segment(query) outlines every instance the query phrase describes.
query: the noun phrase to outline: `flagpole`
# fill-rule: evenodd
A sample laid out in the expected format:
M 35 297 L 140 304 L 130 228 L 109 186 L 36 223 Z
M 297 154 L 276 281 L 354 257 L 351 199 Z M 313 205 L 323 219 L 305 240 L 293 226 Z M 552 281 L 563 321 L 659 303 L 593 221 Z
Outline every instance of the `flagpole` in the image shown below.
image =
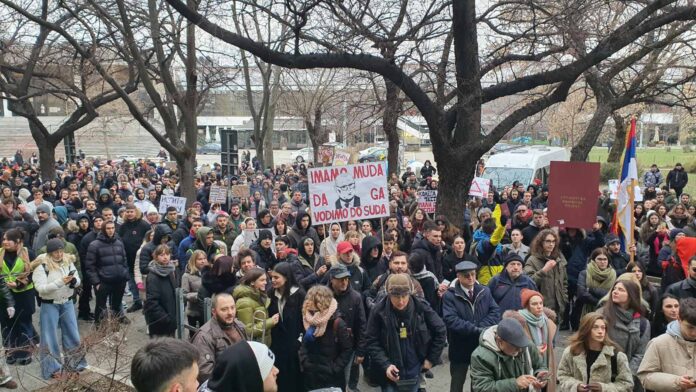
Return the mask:
M 632 183 L 634 191 L 629 193 L 629 200 L 630 212 L 632 216 L 632 219 L 630 219 L 631 225 L 630 229 L 631 231 L 631 242 L 629 248 L 630 262 L 633 263 L 635 259 L 635 235 L 636 227 L 634 214 L 635 208 L 635 188 L 638 184 L 636 179 Z M 637 115 L 633 114 L 630 121 L 631 131 L 633 134 L 633 140 L 634 148 L 636 148 L 635 144 L 635 136 L 636 116 Z M 637 150 L 635 156 L 637 167 Z

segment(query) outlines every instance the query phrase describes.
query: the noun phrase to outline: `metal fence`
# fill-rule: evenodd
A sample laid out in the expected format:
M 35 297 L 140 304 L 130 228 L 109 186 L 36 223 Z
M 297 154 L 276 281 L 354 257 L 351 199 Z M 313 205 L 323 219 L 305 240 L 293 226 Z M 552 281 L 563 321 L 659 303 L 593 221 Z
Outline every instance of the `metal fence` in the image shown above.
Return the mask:
M 177 324 L 176 335 L 176 339 L 188 339 L 185 334 L 185 330 L 197 332 L 198 328 L 195 326 L 189 325 L 185 313 L 185 304 L 186 302 L 183 290 L 180 288 L 175 289 L 176 307 L 176 326 Z M 203 305 L 203 323 L 207 322 L 210 318 L 212 313 L 212 302 L 210 298 L 205 298 Z

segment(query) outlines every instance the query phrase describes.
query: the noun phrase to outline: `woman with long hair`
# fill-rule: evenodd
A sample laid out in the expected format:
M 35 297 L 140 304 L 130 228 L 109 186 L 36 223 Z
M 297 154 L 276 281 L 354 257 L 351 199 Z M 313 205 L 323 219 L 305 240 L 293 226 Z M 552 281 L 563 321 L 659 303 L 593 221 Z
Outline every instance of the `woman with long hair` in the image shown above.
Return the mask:
M 525 288 L 520 291 L 522 309 L 518 311 L 524 320 L 525 332 L 537 348 L 545 367 L 549 369 L 550 380 L 546 389 L 549 392 L 554 392 L 556 384 L 556 362 L 554 352 L 554 342 L 557 330 L 557 325 L 546 314 L 544 310 L 544 298 L 539 292 Z
M 452 246 L 447 248 L 443 254 L 442 263 L 443 267 L 442 268 L 443 277 L 452 283 L 456 278 L 456 265 L 463 261 L 470 261 L 479 264 L 475 255 L 472 255 L 466 252 L 466 243 L 464 238 L 460 235 L 456 235 L 453 240 Z
M 677 320 L 679 315 L 679 298 L 666 292 L 661 298 L 657 308 L 655 310 L 654 320 L 651 326 L 651 338 L 654 338 L 666 332 L 667 325 L 671 322 Z
M 233 257 L 229 256 L 220 256 L 212 263 L 212 267 L 207 267 L 203 270 L 200 289 L 198 291 L 198 295 L 199 301 L 203 302 L 206 298 L 210 298 L 215 294 L 223 292 L 231 294 L 233 289 L 237 282 L 235 274 L 235 261 Z
M 598 313 L 592 312 L 587 314 L 581 319 L 578 331 L 569 337 L 568 344 L 563 353 L 558 369 L 559 390 L 585 392 L 595 391 L 610 392 L 631 392 L 633 388 L 633 380 L 627 357 L 616 343 L 607 335 L 608 323 L 605 317 Z
M 254 268 L 245 273 L 239 285 L 233 290 L 233 296 L 236 302 L 237 313 L 237 317 L 245 326 L 246 333 L 250 340 L 258 341 L 269 346 L 271 345 L 271 330 L 279 322 L 279 316 L 277 313 L 270 317 L 268 308 L 271 302 L 266 292 L 267 278 L 266 272 L 258 268 Z
M 171 250 L 167 244 L 157 246 L 152 255 L 153 259 L 148 266 L 149 272 L 146 279 L 146 285 L 147 297 L 144 302 L 143 311 L 148 327 L 148 331 L 150 338 L 155 337 L 168 336 L 173 337 L 177 327 L 176 322 L 176 300 L 175 291 L 178 286 L 176 271 L 176 266 L 171 259 Z
M 626 354 L 629 360 L 629 365 L 632 372 L 636 373 L 645 352 L 646 347 L 650 337 L 650 326 L 648 321 L 645 317 L 645 311 L 641 302 L 641 289 L 636 279 L 620 279 L 615 282 L 605 303 L 598 311 L 606 318 L 608 335 Z
M 305 292 L 296 281 L 292 266 L 285 261 L 277 264 L 271 272 L 272 288 L 269 294 L 271 301 L 269 309 L 270 314 L 279 314 L 279 323 L 271 330 L 272 340 L 271 350 L 276 356 L 276 363 L 280 372 L 277 381 L 279 391 L 286 392 L 299 392 L 304 391 L 298 353 L 300 346 L 298 339 L 304 331 L 302 313 L 302 307 L 305 297 Z
M 418 234 L 423 234 L 424 225 L 428 218 L 427 214 L 420 208 L 416 208 L 413 212 L 410 217 L 410 221 L 412 225 L 411 232 L 411 236 L 414 237 Z
M 524 272 L 531 277 L 537 287 L 539 292 L 546 298 L 546 306 L 555 311 L 560 322 L 565 315 L 565 310 L 568 305 L 568 289 L 567 262 L 560 250 L 559 237 L 557 233 L 550 229 L 540 231 L 533 241 L 530 248 L 530 254 L 525 264 Z
M 645 222 L 640 226 L 640 238 L 643 243 L 647 245 L 650 237 L 658 228 L 661 221 L 659 216 L 655 211 L 649 210 L 651 211 L 647 211 L 646 216 Z
M 190 255 L 186 270 L 182 277 L 181 285 L 184 296 L 187 302 L 186 313 L 188 324 L 194 327 L 199 327 L 203 325 L 203 305 L 198 298 L 198 291 L 201 286 L 201 273 L 208 265 L 208 261 L 206 253 L 202 250 L 196 250 Z M 194 332 L 190 330 L 190 336 L 193 337 Z
M 277 218 L 273 223 L 273 230 L 275 234 L 276 237 L 287 235 L 288 229 L 286 221 L 283 219 Z
M 682 229 L 688 225 L 694 218 L 688 214 L 686 207 L 682 204 L 678 202 L 667 215 L 666 221 L 670 230 L 677 228 L 678 229 Z
M 579 274 L 577 289 L 577 299 L 583 307 L 579 317 L 596 310 L 600 300 L 605 297 L 613 285 L 616 279 L 616 271 L 609 264 L 609 251 L 605 248 L 597 248 L 591 253 L 589 262 L 586 269 Z
M 650 282 L 646 275 L 644 266 L 642 262 L 635 260 L 627 264 L 626 271 L 634 274 L 635 277 L 640 284 L 642 297 L 644 303 L 648 309 L 648 319 L 653 319 L 655 312 L 659 309 L 658 304 L 660 299 L 659 290 L 654 284 Z
M 306 390 L 312 390 L 333 387 L 338 387 L 345 391 L 345 369 L 351 357 L 353 345 L 349 330 L 337 309 L 338 305 L 332 291 L 326 286 L 315 286 L 308 291 L 302 308 L 302 320 L 305 331 L 299 352 L 300 361 L 303 371 L 304 385 Z

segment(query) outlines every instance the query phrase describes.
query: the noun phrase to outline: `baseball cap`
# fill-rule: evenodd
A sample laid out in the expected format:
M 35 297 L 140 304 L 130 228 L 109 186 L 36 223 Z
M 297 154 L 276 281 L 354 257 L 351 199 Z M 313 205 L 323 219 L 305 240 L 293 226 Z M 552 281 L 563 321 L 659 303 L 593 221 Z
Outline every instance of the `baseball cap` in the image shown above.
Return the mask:
M 338 254 L 342 254 L 347 253 L 354 250 L 350 242 L 346 241 L 341 241 L 337 246 L 337 250 Z
M 350 271 L 349 271 L 345 265 L 339 263 L 334 265 L 330 268 L 329 273 L 330 278 L 342 279 L 343 278 L 350 277 L 351 275 Z

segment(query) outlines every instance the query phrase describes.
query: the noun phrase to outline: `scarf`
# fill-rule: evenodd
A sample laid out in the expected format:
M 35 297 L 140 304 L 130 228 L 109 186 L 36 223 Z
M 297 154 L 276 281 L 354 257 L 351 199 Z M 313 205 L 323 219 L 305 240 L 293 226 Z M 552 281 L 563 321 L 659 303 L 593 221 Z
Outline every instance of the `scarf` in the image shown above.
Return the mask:
M 157 275 L 162 277 L 166 277 L 175 271 L 175 267 L 174 263 L 170 262 L 166 265 L 162 265 L 153 260 L 148 264 L 149 271 Z
M 304 327 L 307 331 L 306 337 L 309 335 L 315 337 L 320 337 L 324 335 L 329 320 L 337 310 L 337 301 L 332 298 L 329 308 L 322 311 L 317 312 L 312 315 L 307 311 L 303 312 L 303 323 Z M 313 332 L 310 335 L 310 327 L 312 327 Z
M 519 310 L 519 314 L 522 315 L 528 325 L 531 337 L 535 345 L 539 348 L 544 345 L 548 345 L 549 343 L 549 335 L 547 319 L 544 313 L 540 316 L 536 316 L 526 309 Z M 547 346 L 547 350 L 544 354 L 540 354 L 544 364 L 544 366 L 548 366 L 549 352 L 552 347 Z
M 614 269 L 609 266 L 603 270 L 600 269 L 594 260 L 591 260 L 587 266 L 586 283 L 587 288 L 597 288 L 609 291 L 612 287 L 616 279 L 616 273 Z

